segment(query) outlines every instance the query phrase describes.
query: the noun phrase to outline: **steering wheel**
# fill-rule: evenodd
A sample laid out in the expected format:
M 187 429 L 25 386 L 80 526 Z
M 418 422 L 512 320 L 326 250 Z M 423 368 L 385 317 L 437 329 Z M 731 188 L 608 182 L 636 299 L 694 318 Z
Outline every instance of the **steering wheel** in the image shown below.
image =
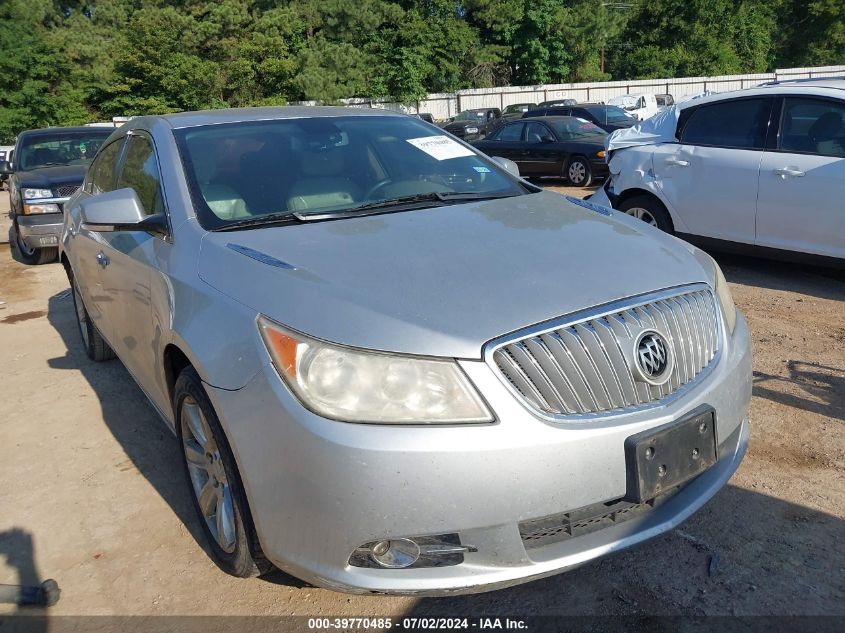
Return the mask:
M 391 178 L 386 178 L 381 180 L 374 185 L 368 190 L 364 196 L 364 200 L 372 200 L 375 193 L 376 193 L 385 187 L 393 182 Z

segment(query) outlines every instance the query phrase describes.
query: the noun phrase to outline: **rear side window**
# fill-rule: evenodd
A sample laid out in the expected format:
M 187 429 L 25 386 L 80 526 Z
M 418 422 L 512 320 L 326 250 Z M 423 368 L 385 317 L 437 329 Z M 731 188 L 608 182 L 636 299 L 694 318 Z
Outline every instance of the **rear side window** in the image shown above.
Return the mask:
M 518 141 L 521 139 L 524 123 L 517 123 L 515 124 L 507 125 L 495 134 L 493 140 L 502 141 Z
M 682 129 L 680 141 L 685 144 L 710 146 L 741 149 L 760 149 L 764 147 L 771 106 L 771 99 L 741 99 L 700 106 L 689 115 Z
M 89 184 L 86 188 L 90 194 L 95 195 L 111 191 L 113 187 L 115 171 L 123 139 L 122 138 L 109 144 L 98 154 L 89 171 Z
M 118 179 L 117 188 L 129 187 L 135 190 L 146 214 L 150 215 L 164 212 L 163 198 L 161 192 L 159 170 L 156 155 L 152 143 L 146 136 L 138 135 L 133 135 L 129 137 L 122 169 Z
M 783 151 L 841 157 L 845 155 L 845 104 L 833 101 L 803 97 L 786 98 L 782 118 L 779 148 Z

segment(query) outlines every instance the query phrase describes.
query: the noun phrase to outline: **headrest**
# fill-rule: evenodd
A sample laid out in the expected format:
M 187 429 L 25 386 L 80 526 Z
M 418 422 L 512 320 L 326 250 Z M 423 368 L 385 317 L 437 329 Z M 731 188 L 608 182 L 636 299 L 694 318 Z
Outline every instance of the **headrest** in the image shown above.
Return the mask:
M 305 176 L 332 176 L 340 174 L 344 168 L 344 158 L 342 153 L 335 149 L 327 149 L 329 150 L 311 151 L 303 151 L 301 155 L 301 173 Z
M 820 117 L 811 127 L 808 134 L 815 140 L 830 140 L 836 137 L 842 127 L 842 118 L 840 114 L 836 112 L 827 112 Z

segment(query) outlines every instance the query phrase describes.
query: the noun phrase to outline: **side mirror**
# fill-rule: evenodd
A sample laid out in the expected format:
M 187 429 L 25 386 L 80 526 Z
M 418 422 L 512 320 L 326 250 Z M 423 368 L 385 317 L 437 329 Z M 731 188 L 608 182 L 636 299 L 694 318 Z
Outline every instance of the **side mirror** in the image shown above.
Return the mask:
M 135 191 L 130 188 L 124 188 L 90 197 L 80 203 L 81 219 L 88 229 L 100 232 L 125 231 L 139 231 L 166 234 L 168 230 L 167 222 L 164 214 L 146 215 Z
M 498 165 L 506 171 L 512 175 L 516 177 L 520 177 L 519 167 L 516 163 L 506 158 L 495 156 L 490 158 Z
M 9 175 L 13 173 L 13 169 L 11 163 L 8 161 L 0 161 L 0 174 Z
M 540 137 L 540 141 L 543 143 L 552 143 L 556 141 L 556 139 L 552 136 L 547 134 Z

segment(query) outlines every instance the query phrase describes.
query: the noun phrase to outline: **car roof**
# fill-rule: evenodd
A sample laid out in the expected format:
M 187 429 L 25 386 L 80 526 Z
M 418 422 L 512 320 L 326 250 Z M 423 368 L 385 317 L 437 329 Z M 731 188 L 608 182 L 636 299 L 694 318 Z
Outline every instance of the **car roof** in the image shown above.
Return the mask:
M 324 117 L 349 117 L 388 116 L 403 117 L 408 115 L 384 109 L 346 107 L 340 106 L 267 106 L 266 107 L 238 108 L 209 110 L 161 115 L 153 117 L 141 117 L 132 121 L 134 128 L 137 121 L 143 124 L 145 119 L 165 120 L 173 129 L 210 125 L 256 121 Z
M 555 115 L 545 116 L 540 115 L 536 116 L 524 117 L 518 120 L 522 122 L 535 120 L 548 122 L 553 123 L 553 122 L 576 121 L 582 121 L 579 117 Z
M 95 135 L 100 131 L 104 138 L 110 135 L 116 129 L 112 127 L 83 126 L 73 126 L 69 127 L 53 127 L 34 129 L 22 132 L 19 136 L 51 136 L 58 132 L 63 133 L 88 133 Z
M 691 98 L 676 104 L 681 110 L 703 104 L 744 97 L 763 96 L 786 96 L 790 95 L 813 96 L 827 96 L 845 100 L 845 80 L 818 79 L 803 81 L 797 80 L 778 82 L 769 82 L 752 88 L 716 93 L 704 96 Z

